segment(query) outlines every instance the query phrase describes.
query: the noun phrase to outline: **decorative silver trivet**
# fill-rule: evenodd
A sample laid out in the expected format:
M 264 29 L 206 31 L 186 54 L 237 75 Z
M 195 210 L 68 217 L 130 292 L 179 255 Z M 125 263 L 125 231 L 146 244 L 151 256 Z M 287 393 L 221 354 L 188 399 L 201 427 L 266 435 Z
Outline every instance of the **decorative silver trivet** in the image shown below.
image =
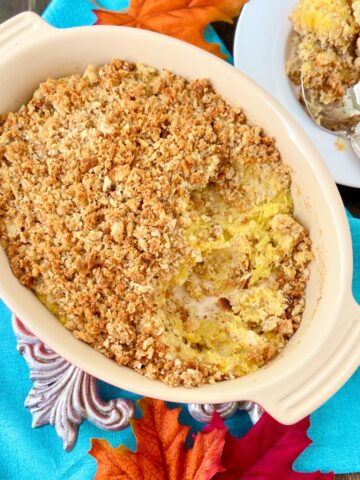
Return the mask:
M 73 449 L 77 439 L 79 426 L 85 418 L 92 423 L 102 429 L 113 431 L 124 429 L 129 425 L 129 419 L 135 415 L 135 407 L 133 401 L 120 398 L 108 401 L 102 400 L 97 389 L 96 379 L 68 362 L 49 348 L 29 331 L 17 318 L 13 316 L 13 328 L 18 341 L 17 348 L 28 364 L 33 385 L 25 402 L 25 406 L 33 416 L 32 426 L 37 427 L 47 424 L 53 425 L 58 435 L 63 441 L 64 448 L 67 452 Z
M 108 401 L 101 399 L 95 378 L 76 367 L 57 354 L 35 336 L 14 315 L 13 320 L 13 327 L 17 340 L 17 349 L 28 364 L 33 385 L 25 401 L 25 406 L 30 412 L 33 418 L 32 427 L 38 427 L 48 424 L 54 426 L 58 435 L 63 441 L 65 451 L 71 451 L 77 440 L 79 425 L 86 419 L 101 429 L 112 431 L 122 430 L 129 425 L 129 420 L 135 415 L 135 406 L 132 400 L 119 398 Z M 262 414 L 262 409 L 257 405 L 251 402 L 233 402 L 214 405 L 208 404 L 204 405 L 192 404 L 188 405 L 189 413 L 198 421 L 208 423 L 211 419 L 212 414 L 216 409 L 222 418 L 229 418 L 239 409 L 248 411 L 254 425 Z
M 214 411 L 217 411 L 222 418 L 226 419 L 230 417 L 235 414 L 237 410 L 243 410 L 247 411 L 252 422 L 254 425 L 259 420 L 263 413 L 263 409 L 258 405 L 252 402 L 248 401 L 238 401 L 240 402 L 235 402 L 216 404 L 189 404 L 188 409 L 193 418 L 201 422 L 206 423 L 210 423 Z

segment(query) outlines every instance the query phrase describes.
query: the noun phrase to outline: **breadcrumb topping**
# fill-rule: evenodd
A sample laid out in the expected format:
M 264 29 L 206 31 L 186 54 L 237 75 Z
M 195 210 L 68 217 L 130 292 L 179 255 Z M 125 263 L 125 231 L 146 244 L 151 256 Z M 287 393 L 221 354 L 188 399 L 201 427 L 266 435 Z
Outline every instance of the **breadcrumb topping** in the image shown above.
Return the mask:
M 0 241 L 8 256 L 13 272 L 59 319 L 78 338 L 109 357 L 147 376 L 170 384 L 190 387 L 243 375 L 265 364 L 278 353 L 298 327 L 304 307 L 304 294 L 312 255 L 308 232 L 292 216 L 289 169 L 281 160 L 274 141 L 258 127 L 248 125 L 241 109 L 231 106 L 215 92 L 207 80 L 188 80 L 166 70 L 159 71 L 147 66 L 115 60 L 101 67 L 89 66 L 84 74 L 48 80 L 40 85 L 29 102 L 17 112 L 3 114 L 0 119 Z

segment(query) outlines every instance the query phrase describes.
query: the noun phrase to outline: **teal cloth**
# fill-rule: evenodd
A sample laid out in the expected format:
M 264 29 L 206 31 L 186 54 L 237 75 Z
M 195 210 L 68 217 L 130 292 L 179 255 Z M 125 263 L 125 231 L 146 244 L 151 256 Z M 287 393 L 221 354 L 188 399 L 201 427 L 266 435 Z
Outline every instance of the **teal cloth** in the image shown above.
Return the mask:
M 54 480 L 85 480 L 93 478 L 96 470 L 96 461 L 86 453 L 90 447 L 90 437 L 105 438 L 114 446 L 125 444 L 131 448 L 135 448 L 134 438 L 130 429 L 120 432 L 103 432 L 86 421 L 81 425 L 77 445 L 71 453 L 65 453 L 53 427 L 48 426 L 36 429 L 31 429 L 31 414 L 22 406 L 31 386 L 27 365 L 16 350 L 16 343 L 11 326 L 11 313 L 0 300 L 0 370 L 1 374 L 0 393 L 0 480 L 36 480 L 50 477 Z M 336 395 L 311 416 L 310 436 L 315 441 L 296 462 L 296 468 L 301 471 L 313 471 L 319 469 L 326 471 L 333 470 L 338 473 L 360 472 L 360 371 L 360 369 Z M 67 27 L 92 24 L 95 18 L 91 11 L 93 6 L 85 0 L 53 0 L 43 17 L 56 27 Z M 360 303 L 360 221 L 349 216 L 349 220 L 355 253 L 354 264 L 354 295 Z M 251 427 L 247 413 L 239 412 L 226 422 L 233 434 L 241 436 Z M 102 396 L 107 399 L 123 396 L 129 398 L 139 398 L 135 395 L 99 382 Z M 190 417 L 186 408 L 182 410 L 181 421 L 192 426 L 196 432 L 202 426 Z M 119 10 L 128 4 L 125 0 L 102 0 L 105 7 Z M 209 28 L 206 32 L 207 40 L 221 43 L 213 29 Z M 229 62 L 231 57 L 227 51 Z

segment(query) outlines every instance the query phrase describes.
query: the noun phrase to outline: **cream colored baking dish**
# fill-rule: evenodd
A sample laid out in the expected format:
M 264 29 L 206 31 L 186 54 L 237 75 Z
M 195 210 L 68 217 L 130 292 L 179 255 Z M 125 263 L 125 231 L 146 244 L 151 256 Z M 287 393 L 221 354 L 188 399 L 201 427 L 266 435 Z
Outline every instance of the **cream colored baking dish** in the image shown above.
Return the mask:
M 148 396 L 171 401 L 193 403 L 218 403 L 239 400 L 251 400 L 258 403 L 282 423 L 293 423 L 313 411 L 341 387 L 360 363 L 360 308 L 355 302 L 351 293 L 352 265 L 351 239 L 343 206 L 335 185 L 317 151 L 291 117 L 279 104 L 243 74 L 216 57 L 190 45 L 161 35 L 141 30 L 115 27 L 90 27 L 61 30 L 54 29 L 34 14 L 23 13 L 0 26 L 0 112 L 14 110 L 27 100 L 38 84 L 49 76 L 59 76 L 82 71 L 89 63 L 102 64 L 115 57 L 148 64 L 159 68 L 164 67 L 184 76 L 209 78 L 215 87 L 229 102 L 242 106 L 251 122 L 263 127 L 267 133 L 275 137 L 284 161 L 291 165 L 293 172 L 293 194 L 296 216 L 310 231 L 315 255 L 306 296 L 306 308 L 301 326 L 279 357 L 265 368 L 243 378 L 190 389 L 170 387 L 157 381 L 152 381 L 108 359 L 74 338 L 36 298 L 31 292 L 22 286 L 12 273 L 4 252 L 0 249 L 0 296 L 33 333 L 68 360 L 96 377 L 124 389 Z

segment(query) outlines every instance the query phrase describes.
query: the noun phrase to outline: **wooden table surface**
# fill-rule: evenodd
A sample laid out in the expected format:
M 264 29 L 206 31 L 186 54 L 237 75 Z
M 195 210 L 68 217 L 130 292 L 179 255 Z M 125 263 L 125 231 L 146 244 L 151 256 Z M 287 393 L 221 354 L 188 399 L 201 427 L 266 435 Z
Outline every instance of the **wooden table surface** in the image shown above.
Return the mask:
M 21 11 L 28 10 L 32 10 L 41 13 L 47 4 L 49 3 L 48 0 L 0 0 L 0 22 L 1 22 Z M 360 190 L 348 187 L 338 186 L 342 198 L 345 205 L 351 212 L 355 216 L 360 218 Z M 235 29 L 235 25 L 230 25 L 223 23 L 217 23 L 214 26 L 220 36 L 226 45 L 228 49 L 232 52 L 233 41 Z M 360 473 L 354 473 L 356 474 L 340 475 L 336 475 L 336 480 L 360 480 Z
M 339 475 L 335 475 L 336 480 L 360 480 L 360 473 L 354 473 L 356 474 Z

